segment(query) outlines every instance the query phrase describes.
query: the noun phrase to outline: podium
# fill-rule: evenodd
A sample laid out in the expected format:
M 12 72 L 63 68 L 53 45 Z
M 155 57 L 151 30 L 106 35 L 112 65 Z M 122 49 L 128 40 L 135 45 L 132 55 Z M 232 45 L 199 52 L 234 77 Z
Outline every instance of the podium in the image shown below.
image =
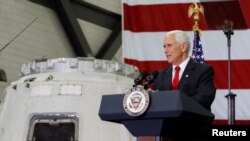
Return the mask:
M 193 134 L 198 135 L 204 125 L 213 121 L 214 115 L 209 111 L 196 102 L 181 91 L 177 90 L 175 91 L 162 91 L 152 92 L 150 95 L 151 101 L 148 110 L 142 115 L 138 117 L 133 117 L 128 115 L 123 108 L 123 100 L 124 94 L 107 95 L 103 95 L 102 98 L 99 111 L 99 117 L 104 121 L 112 122 L 124 125 L 132 135 L 136 137 L 143 136 L 150 136 L 169 137 L 188 136 Z

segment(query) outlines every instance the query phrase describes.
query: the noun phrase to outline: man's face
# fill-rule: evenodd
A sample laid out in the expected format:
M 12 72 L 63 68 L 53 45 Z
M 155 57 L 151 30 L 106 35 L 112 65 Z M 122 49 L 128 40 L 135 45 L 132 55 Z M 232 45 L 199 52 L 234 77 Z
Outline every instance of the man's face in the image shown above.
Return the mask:
M 178 65 L 183 61 L 182 58 L 183 60 L 183 55 L 185 50 L 183 42 L 182 44 L 177 42 L 174 35 L 170 35 L 168 36 L 164 39 L 164 44 L 163 46 L 165 50 L 165 52 L 167 59 L 168 62 L 174 65 Z

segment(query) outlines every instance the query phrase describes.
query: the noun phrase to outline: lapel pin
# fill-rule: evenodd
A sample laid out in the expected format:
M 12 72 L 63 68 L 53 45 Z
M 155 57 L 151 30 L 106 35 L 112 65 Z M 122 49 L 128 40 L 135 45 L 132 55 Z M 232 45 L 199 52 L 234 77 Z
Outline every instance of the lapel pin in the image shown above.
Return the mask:
M 190 76 L 186 74 L 185 77 L 188 78 Z

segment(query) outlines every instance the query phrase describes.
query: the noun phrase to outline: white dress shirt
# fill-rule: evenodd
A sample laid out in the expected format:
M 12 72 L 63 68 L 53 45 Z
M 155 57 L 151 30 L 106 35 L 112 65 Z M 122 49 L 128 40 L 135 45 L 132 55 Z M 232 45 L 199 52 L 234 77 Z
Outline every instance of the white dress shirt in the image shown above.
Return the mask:
M 190 57 L 187 58 L 187 59 L 182 62 L 179 66 L 180 67 L 179 76 L 179 80 L 180 80 L 185 69 L 190 59 Z M 174 77 L 175 71 L 175 67 L 178 65 L 173 65 L 172 68 L 173 66 L 172 73 L 172 82 Z

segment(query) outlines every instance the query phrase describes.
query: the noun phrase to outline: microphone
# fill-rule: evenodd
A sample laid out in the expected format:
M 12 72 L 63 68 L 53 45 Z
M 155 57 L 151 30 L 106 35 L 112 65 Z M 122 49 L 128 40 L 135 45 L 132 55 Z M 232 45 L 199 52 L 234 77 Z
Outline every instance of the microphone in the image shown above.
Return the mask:
M 143 80 L 147 77 L 148 73 L 147 71 L 143 71 L 143 72 L 138 75 L 138 76 L 134 81 L 134 86 L 133 84 L 134 87 L 138 85 L 141 85 Z
M 144 84 L 144 89 L 148 89 L 148 85 L 152 83 L 153 83 L 154 80 L 158 77 L 159 73 L 158 71 L 154 71 L 150 74 L 152 75 L 147 76 Z

